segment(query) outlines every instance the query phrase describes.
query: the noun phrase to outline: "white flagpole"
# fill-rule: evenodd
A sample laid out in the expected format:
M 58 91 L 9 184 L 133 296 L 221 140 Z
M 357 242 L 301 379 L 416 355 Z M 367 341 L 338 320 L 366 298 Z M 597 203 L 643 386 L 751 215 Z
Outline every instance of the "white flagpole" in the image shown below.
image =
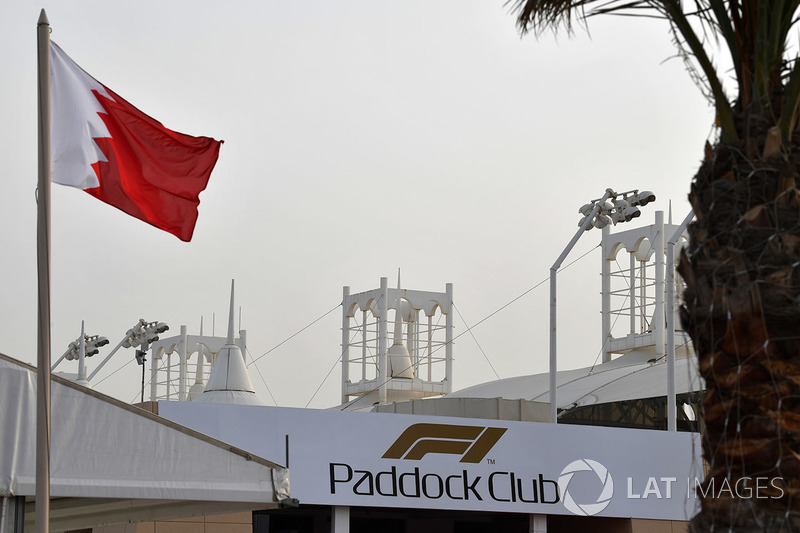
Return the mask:
M 38 60 L 38 143 L 37 234 L 38 306 L 37 396 L 36 449 L 35 527 L 36 533 L 47 533 L 49 529 L 50 491 L 50 373 L 50 180 L 51 163 L 50 146 L 50 31 L 48 18 L 42 8 L 37 26 Z

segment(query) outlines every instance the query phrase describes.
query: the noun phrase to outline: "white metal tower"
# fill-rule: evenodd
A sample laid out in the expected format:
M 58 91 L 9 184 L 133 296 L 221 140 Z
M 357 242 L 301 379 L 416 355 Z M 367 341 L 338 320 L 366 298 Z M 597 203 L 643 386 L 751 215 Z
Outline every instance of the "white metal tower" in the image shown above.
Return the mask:
M 356 399 L 369 404 L 402 401 L 446 394 L 452 391 L 453 331 L 453 315 L 452 310 L 453 286 L 448 282 L 445 292 L 420 291 L 400 288 L 398 275 L 398 289 L 389 288 L 387 278 L 381 277 L 379 288 L 351 295 L 349 285 L 343 288 L 342 345 L 342 404 L 349 403 Z M 390 340 L 390 311 L 393 311 L 394 330 Z
M 675 286 L 674 294 L 682 294 L 682 283 L 679 277 L 666 275 L 667 242 L 674 239 L 678 248 L 682 246 L 689 240 L 684 225 L 675 225 L 663 222 L 663 212 L 658 211 L 655 224 L 611 234 L 608 226 L 603 228 L 602 247 L 602 330 L 603 362 L 611 361 L 612 354 L 621 354 L 634 349 L 651 348 L 657 360 L 666 355 L 667 332 L 667 320 L 665 309 L 678 306 L 666 306 L 668 278 L 673 277 Z M 685 355 L 690 346 L 688 335 L 679 329 L 674 332 L 679 357 Z M 679 326 L 678 316 L 673 316 L 672 325 Z M 679 254 L 675 253 L 676 262 Z

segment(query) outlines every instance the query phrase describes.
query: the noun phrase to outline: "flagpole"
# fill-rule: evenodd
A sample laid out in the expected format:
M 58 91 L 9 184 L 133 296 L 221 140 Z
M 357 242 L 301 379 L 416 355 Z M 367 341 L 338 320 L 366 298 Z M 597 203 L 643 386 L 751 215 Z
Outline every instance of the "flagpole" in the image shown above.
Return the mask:
M 37 232 L 38 311 L 37 388 L 35 522 L 35 532 L 40 533 L 47 533 L 49 528 L 50 492 L 50 373 L 50 191 L 51 158 L 50 153 L 50 32 L 49 22 L 43 8 L 37 24 L 38 64 L 38 147 Z

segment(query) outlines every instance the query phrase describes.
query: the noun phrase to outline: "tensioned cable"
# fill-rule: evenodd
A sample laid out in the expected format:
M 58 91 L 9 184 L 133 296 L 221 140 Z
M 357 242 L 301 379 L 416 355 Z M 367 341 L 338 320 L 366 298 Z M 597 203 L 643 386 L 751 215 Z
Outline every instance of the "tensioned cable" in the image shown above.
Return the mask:
M 598 386 L 576 399 L 575 404 L 584 398 L 595 393 L 599 388 L 608 387 L 612 384 L 649 369 L 652 367 L 649 366 L 637 369 L 631 372 L 614 378 Z M 583 377 L 578 377 L 564 384 L 565 385 L 579 380 Z M 654 362 L 667 357 L 663 356 L 653 361 Z M 681 347 L 686 345 L 684 343 Z
M 600 349 L 592 365 L 589 370 L 589 374 L 591 374 L 595 367 L 609 340 L 608 338 L 603 340 L 603 344 Z M 610 329 L 613 330 L 622 313 L 616 313 L 615 318 Z M 618 273 L 624 272 L 624 270 L 615 256 L 614 261 L 618 268 Z M 651 242 L 646 254 L 645 253 L 645 258 L 653 249 L 655 243 Z M 629 300 L 630 296 L 627 292 L 622 303 L 623 307 Z M 630 289 L 631 285 L 627 276 L 623 278 L 628 289 Z M 635 296 L 632 301 L 632 305 L 635 305 Z
M 496 310 L 485 317 L 476 323 L 469 329 L 473 329 L 482 323 L 514 303 L 545 283 L 549 281 L 549 276 L 538 283 Z M 564 271 L 576 263 L 595 250 L 595 249 L 600 247 L 600 243 L 598 245 L 589 250 L 559 270 L 560 271 Z M 456 336 L 453 341 L 469 331 L 468 330 Z
M 455 336 L 451 341 L 454 341 L 471 330 L 517 301 L 545 283 L 549 281 L 549 277 L 539 282 L 496 310 L 485 317 L 463 332 Z M 384 384 L 389 382 L 389 378 L 387 380 L 377 386 L 377 387 L 365 392 L 345 405 L 341 406 L 340 410 L 344 410 L 377 389 Z M 582 259 L 601 246 L 600 243 L 563 267 L 558 271 L 564 271 Z M 442 344 L 432 351 L 431 354 L 435 353 L 446 345 Z
M 124 368 L 130 363 L 136 359 L 131 359 L 119 367 L 110 374 L 98 381 L 95 385 L 100 385 L 104 381 L 112 376 Z M 162 365 L 156 370 L 161 370 L 165 363 L 162 357 Z M 175 346 L 179 346 L 184 341 L 179 341 Z M 149 385 L 151 380 L 146 381 L 146 386 Z
M 275 406 L 279 406 L 278 405 L 265 379 L 257 366 L 255 366 L 256 369 L 272 401 Z M 246 351 L 248 355 L 249 353 L 252 360 L 252 355 L 250 352 L 249 348 L 246 347 Z
M 254 364 L 258 361 L 287 342 L 295 337 L 313 325 L 324 318 L 343 304 L 339 303 L 328 311 L 307 325 L 285 339 L 263 354 L 257 358 L 255 358 L 247 365 L 248 367 Z
M 162 370 L 165 366 L 167 362 L 166 358 L 162 358 L 160 366 L 157 368 L 157 372 Z M 129 403 L 132 404 L 137 401 L 135 400 L 140 397 L 140 395 L 141 391 L 139 390 L 134 397 Z M 147 380 L 145 384 L 145 388 L 146 388 L 151 384 L 152 380 L 152 378 Z M 151 364 L 152 366 L 152 361 Z
M 453 307 L 456 311 L 467 329 L 466 331 L 468 331 L 481 352 L 486 361 L 494 373 L 497 379 L 501 379 L 499 375 L 489 359 L 487 355 L 473 333 L 472 334 L 472 330 L 466 322 L 462 315 L 453 301 Z
M 340 361 L 344 364 L 343 357 L 345 352 L 349 346 L 355 338 L 358 333 L 357 328 L 354 328 L 353 334 L 348 341 L 348 346 L 343 346 L 341 352 L 337 359 L 327 373 L 305 406 L 307 408 L 316 396 L 332 372 L 336 367 Z M 378 301 L 378 303 L 383 296 L 382 294 Z M 355 400 L 357 401 L 361 396 Z M 356 321 L 356 327 L 358 324 Z
M 100 385 L 102 382 L 111 377 L 118 372 L 124 368 L 130 363 L 135 361 L 135 359 L 129 359 L 129 360 L 105 377 L 98 381 L 92 386 L 95 386 Z

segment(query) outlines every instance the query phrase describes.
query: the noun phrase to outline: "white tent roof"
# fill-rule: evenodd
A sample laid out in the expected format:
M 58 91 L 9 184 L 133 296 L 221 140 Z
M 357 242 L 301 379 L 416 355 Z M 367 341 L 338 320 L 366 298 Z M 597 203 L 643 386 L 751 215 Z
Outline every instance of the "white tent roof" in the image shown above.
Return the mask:
M 634 350 L 609 362 L 582 369 L 559 371 L 557 375 L 557 392 L 558 408 L 571 408 L 594 404 L 663 396 L 667 396 L 667 366 L 664 360 L 653 362 L 654 354 L 639 350 Z M 549 373 L 544 373 L 497 380 L 473 386 L 452 393 L 448 397 L 525 399 L 532 401 L 549 402 Z M 704 385 L 698 371 L 695 357 L 683 357 L 675 360 L 676 394 L 704 390 Z
M 214 508 L 223 509 L 258 508 L 273 507 L 288 496 L 288 470 L 272 462 L 233 447 L 140 409 L 54 376 L 51 382 L 51 498 L 70 498 L 57 504 L 50 518 L 74 519 L 68 524 L 76 528 L 75 514 L 86 514 L 87 525 L 99 525 L 97 517 L 103 517 L 101 523 L 114 523 L 149 516 L 182 516 L 197 512 L 197 502 L 220 502 Z M 35 496 L 36 381 L 34 368 L 0 354 L 0 496 Z M 77 506 L 85 509 L 105 505 L 106 512 L 69 511 Z

